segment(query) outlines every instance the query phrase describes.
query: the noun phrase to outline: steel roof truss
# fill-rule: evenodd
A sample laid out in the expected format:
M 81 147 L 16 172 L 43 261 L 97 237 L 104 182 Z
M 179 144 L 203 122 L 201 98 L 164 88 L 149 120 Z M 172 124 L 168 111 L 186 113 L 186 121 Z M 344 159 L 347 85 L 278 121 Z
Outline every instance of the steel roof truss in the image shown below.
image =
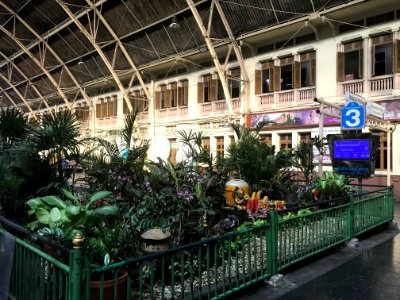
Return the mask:
M 123 44 L 121 40 L 116 34 L 109 24 L 105 19 L 101 13 L 97 8 L 91 1 L 87 0 L 85 1 L 90 5 L 91 5 L 99 19 L 101 21 L 108 31 L 112 36 L 116 42 L 120 50 L 121 50 L 135 74 L 141 86 L 142 87 L 147 98 L 149 101 L 151 98 L 151 96 L 136 65 Z M 129 97 L 125 91 L 127 101 L 129 102 L 128 107 L 131 107 Z
M 30 56 L 38 65 L 42 69 L 44 73 L 50 80 L 57 90 L 69 109 L 72 110 L 72 108 L 67 98 L 60 88 L 60 86 L 57 86 L 54 79 L 45 67 L 45 54 L 47 50 L 49 51 L 60 64 L 61 66 L 65 67 L 66 70 L 70 78 L 78 88 L 90 107 L 91 107 L 91 102 L 88 96 L 69 69 L 58 55 L 49 45 L 47 41 L 50 35 L 41 36 L 28 24 L 22 18 L 0 0 L 0 4 L 10 13 L 34 35 L 37 39 L 36 43 L 31 43 L 28 48 L 20 43 L 18 44 L 22 50 Z M 30 51 L 35 45 L 39 45 L 39 50 L 42 43 L 43 51 L 39 51 L 41 54 L 42 59 L 42 63 L 40 65 L 37 60 Z M 11 58 L 12 61 L 15 57 Z M 14 30 L 15 32 L 15 25 Z
M 211 22 L 214 4 L 211 7 L 210 15 L 208 25 L 208 31 L 205 27 L 198 11 L 192 0 L 186 0 L 188 5 L 190 8 L 197 24 L 200 29 L 209 51 L 212 59 L 216 68 L 224 93 L 230 116 L 234 115 L 233 109 L 232 100 L 228 87 L 227 82 L 225 71 L 221 66 L 215 49 L 209 35 L 209 33 L 211 26 Z
M 112 66 L 110 62 L 98 43 L 95 41 L 95 37 L 88 31 L 67 6 L 64 1 L 57 0 L 57 2 L 64 10 L 67 14 L 74 22 L 92 45 L 96 50 L 99 55 L 110 72 L 114 80 L 122 94 L 124 99 L 127 104 L 129 111 L 132 111 L 132 106 L 129 99 L 128 95 L 119 78 Z M 94 4 L 90 2 L 92 5 Z

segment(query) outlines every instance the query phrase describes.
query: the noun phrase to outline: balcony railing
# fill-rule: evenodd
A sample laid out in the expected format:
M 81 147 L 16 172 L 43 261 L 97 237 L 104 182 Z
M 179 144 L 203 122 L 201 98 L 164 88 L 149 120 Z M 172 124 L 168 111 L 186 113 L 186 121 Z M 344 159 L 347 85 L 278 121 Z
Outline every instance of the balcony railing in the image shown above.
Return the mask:
M 262 94 L 257 96 L 257 103 L 258 109 L 266 109 L 278 107 L 288 107 L 307 104 L 313 103 L 313 100 L 316 96 L 316 87 L 307 87 L 299 89 L 292 90 L 288 90 L 271 93 Z
M 394 79 L 396 76 L 391 75 L 387 75 L 372 77 L 367 80 L 359 79 L 355 80 L 351 80 L 339 83 L 338 88 L 338 95 L 341 96 L 347 91 L 356 94 L 362 95 L 366 97 L 373 97 L 387 95 L 392 95 L 394 89 L 400 89 L 400 88 Z
M 226 100 L 217 100 L 219 101 L 215 101 L 204 103 L 200 103 L 199 106 L 200 114 L 204 116 L 207 115 L 226 114 L 229 112 L 228 107 Z M 235 98 L 233 99 L 232 100 L 232 107 L 234 112 L 240 112 L 240 102 L 239 98 Z
M 381 93 L 387 94 L 387 92 L 391 92 L 393 89 L 393 76 L 391 75 L 387 75 L 383 76 L 380 76 L 372 78 L 371 77 L 370 84 L 370 92 L 372 93 L 376 93 L 383 94 Z
M 174 107 L 162 109 L 158 110 L 157 113 L 158 120 L 163 120 L 167 119 L 169 120 L 173 119 L 174 120 L 181 119 L 188 116 L 188 107 L 186 106 L 182 106 L 180 107 Z
M 97 119 L 97 127 L 100 128 L 104 129 L 105 128 L 111 128 L 116 126 L 117 124 L 117 117 L 115 116 L 112 117 L 100 118 Z
M 139 112 L 136 118 L 137 122 L 141 123 L 145 123 L 149 122 L 149 115 L 148 111 L 142 111 L 144 112 Z

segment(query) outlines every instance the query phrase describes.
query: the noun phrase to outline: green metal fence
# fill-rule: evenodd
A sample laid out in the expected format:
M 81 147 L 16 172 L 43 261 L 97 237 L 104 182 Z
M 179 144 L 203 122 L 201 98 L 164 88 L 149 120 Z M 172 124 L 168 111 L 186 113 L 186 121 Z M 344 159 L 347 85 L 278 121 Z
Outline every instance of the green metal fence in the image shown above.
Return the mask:
M 219 299 L 264 279 L 294 264 L 344 242 L 360 234 L 391 220 L 393 216 L 393 194 L 391 188 L 369 186 L 369 190 L 363 190 L 357 195 L 350 195 L 345 204 L 325 208 L 321 207 L 313 213 L 287 219 L 279 218 L 280 211 L 271 211 L 268 223 L 262 226 L 199 241 L 199 242 L 140 257 L 135 257 L 122 262 L 97 269 L 91 269 L 81 252 L 80 244 L 75 244 L 68 264 L 61 263 L 24 241 L 17 239 L 11 283 L 10 298 L 15 299 L 191 299 Z M 94 277 L 98 278 L 98 282 L 93 281 Z M 27 276 L 27 269 L 32 270 Z

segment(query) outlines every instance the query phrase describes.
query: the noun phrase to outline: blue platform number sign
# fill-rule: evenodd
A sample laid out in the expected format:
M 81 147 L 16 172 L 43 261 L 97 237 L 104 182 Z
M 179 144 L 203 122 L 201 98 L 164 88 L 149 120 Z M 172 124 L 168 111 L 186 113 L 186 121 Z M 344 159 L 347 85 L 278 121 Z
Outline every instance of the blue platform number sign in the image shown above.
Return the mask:
M 341 109 L 341 128 L 346 130 L 353 129 L 361 129 L 365 127 L 365 107 L 355 102 L 349 102 L 348 104 Z

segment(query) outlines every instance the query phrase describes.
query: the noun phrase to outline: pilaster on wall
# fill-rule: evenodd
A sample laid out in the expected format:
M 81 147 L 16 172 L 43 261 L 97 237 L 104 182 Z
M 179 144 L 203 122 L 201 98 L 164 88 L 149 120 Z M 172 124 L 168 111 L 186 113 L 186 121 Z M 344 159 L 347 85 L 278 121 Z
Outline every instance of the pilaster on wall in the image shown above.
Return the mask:
M 299 133 L 296 131 L 292 131 L 292 148 L 294 149 L 299 143 Z
M 149 93 L 151 97 L 149 100 L 149 119 L 150 125 L 148 131 L 148 138 L 150 142 L 150 145 L 148 153 L 148 158 L 152 160 L 156 161 L 157 156 L 156 158 L 155 127 L 155 112 L 156 114 L 155 107 L 155 96 L 154 98 L 155 92 L 155 84 L 154 80 L 151 80 L 151 82 L 149 86 Z
M 124 126 L 124 121 L 125 117 L 123 112 L 123 108 L 124 98 L 119 95 L 118 94 L 117 103 L 117 125 L 119 128 L 123 128 Z
M 392 173 L 395 174 L 400 174 L 400 156 L 398 151 L 397 150 L 396 144 L 395 141 L 400 141 L 400 131 L 398 127 L 392 134 L 392 143 L 393 147 L 392 152 L 392 163 L 393 169 Z
M 271 133 L 272 146 L 273 145 L 274 145 L 277 152 L 278 150 L 279 152 L 280 146 L 280 137 L 278 133 L 274 131 L 274 132 Z
M 363 96 L 368 98 L 368 94 L 370 90 L 369 78 L 371 77 L 371 51 L 364 51 L 363 60 L 363 81 Z M 363 49 L 367 49 L 366 50 L 370 49 L 371 41 L 369 37 L 365 37 L 363 40 Z

